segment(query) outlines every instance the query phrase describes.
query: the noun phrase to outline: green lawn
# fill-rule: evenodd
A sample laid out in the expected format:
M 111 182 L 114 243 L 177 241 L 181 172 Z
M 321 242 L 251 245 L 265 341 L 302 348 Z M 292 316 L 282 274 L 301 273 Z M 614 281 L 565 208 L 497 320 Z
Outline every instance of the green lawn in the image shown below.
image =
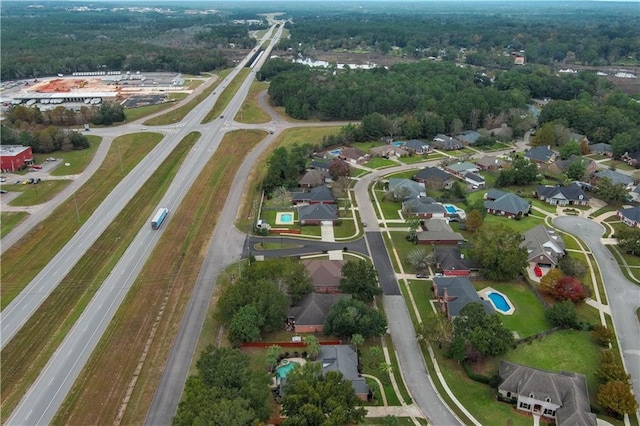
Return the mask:
M 401 262 L 405 273 L 413 273 L 415 272 L 411 266 L 408 263 L 406 259 L 407 255 L 411 250 L 418 249 L 424 249 L 429 252 L 433 250 L 430 245 L 417 245 L 411 242 L 406 239 L 408 232 L 400 231 L 394 231 L 390 233 L 393 244 L 396 249 Z M 391 247 L 387 247 L 391 257 L 394 258 Z
M 12 231 L 15 226 L 16 226 L 29 215 L 25 212 L 0 212 L 0 238 L 2 238 L 7 234 Z
M 473 148 L 477 149 L 478 150 L 487 152 L 492 151 L 497 151 L 504 150 L 510 148 L 510 145 L 508 145 L 497 141 L 493 144 L 488 146 L 474 146 Z
M 480 290 L 486 287 L 491 287 L 507 296 L 515 309 L 513 315 L 505 315 L 499 314 L 503 323 L 509 330 L 514 331 L 522 338 L 541 332 L 550 328 L 550 324 L 546 320 L 543 306 L 529 288 L 522 281 L 506 282 L 493 282 L 482 280 L 474 280 L 473 283 L 476 290 Z
M 610 167 L 614 167 L 621 170 L 632 171 L 636 170 L 634 167 L 630 166 L 626 163 L 621 161 L 612 160 L 608 160 L 601 163 L 599 163 Z
M 54 196 L 60 192 L 72 182 L 69 180 L 45 180 L 38 184 L 14 185 L 9 185 L 6 189 L 15 191 L 22 192 L 19 196 L 12 200 L 8 205 L 15 206 L 30 206 L 42 204 L 54 198 Z
M 375 157 L 363 165 L 370 168 L 376 169 L 396 166 L 398 163 L 394 161 L 387 159 L 379 157 Z
M 419 170 L 407 170 L 409 171 L 400 172 L 387 175 L 384 176 L 385 179 L 394 178 L 401 178 L 412 179 L 418 171 Z
M 57 176 L 74 175 L 83 172 L 92 159 L 97 149 L 102 138 L 97 136 L 89 135 L 87 137 L 90 147 L 83 150 L 65 151 L 67 152 L 59 151 L 48 154 L 35 154 L 34 156 L 37 163 L 42 163 L 46 157 L 53 157 L 61 159 L 60 164 L 50 172 L 50 175 Z M 64 165 L 69 162 L 69 166 Z
M 270 116 L 264 111 L 260 107 L 258 103 L 258 97 L 261 92 L 268 89 L 269 83 L 254 81 L 250 88 L 246 98 L 245 98 L 241 107 L 234 119 L 237 121 L 245 123 L 266 123 L 270 121 Z
M 353 147 L 359 149 L 367 153 L 370 153 L 370 148 L 386 145 L 382 142 L 371 141 L 367 142 L 355 142 L 350 145 Z
M 376 191 L 376 195 L 377 197 L 385 219 L 388 220 L 392 220 L 401 219 L 400 215 L 399 215 L 398 211 L 402 209 L 402 204 L 398 202 L 389 201 L 385 200 L 383 196 L 384 192 L 380 191 Z
M 499 224 L 503 224 L 519 232 L 523 233 L 532 228 L 540 224 L 544 224 L 543 220 L 530 216 L 524 217 L 520 220 L 510 219 L 506 217 L 487 214 L 484 220 L 484 224 L 495 225 Z
M 430 154 L 426 154 L 421 156 L 419 155 L 414 155 L 406 157 L 399 157 L 399 161 L 405 164 L 414 164 L 426 161 L 431 161 L 439 159 L 444 158 L 444 155 L 437 153 Z
M 352 217 L 347 218 L 342 218 L 339 225 L 334 226 L 334 234 L 335 238 L 345 238 L 352 237 L 356 233 L 356 229 L 354 221 Z

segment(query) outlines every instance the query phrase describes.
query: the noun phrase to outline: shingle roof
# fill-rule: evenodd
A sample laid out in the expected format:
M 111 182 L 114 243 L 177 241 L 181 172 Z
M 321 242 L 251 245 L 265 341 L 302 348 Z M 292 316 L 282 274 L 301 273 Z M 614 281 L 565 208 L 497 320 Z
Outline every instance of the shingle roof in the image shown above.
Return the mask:
M 597 424 L 595 414 L 591 413 L 586 379 L 584 375 L 571 372 L 565 372 L 557 373 L 520 365 L 501 360 L 499 371 L 502 382 L 499 386 L 499 390 L 525 396 L 533 394 L 535 399 L 539 401 L 545 401 L 548 397 L 551 403 L 562 406 L 556 412 L 556 422 L 558 426 L 578 425 L 583 426 L 593 426 Z
M 323 172 L 317 169 L 312 169 L 307 171 L 303 177 L 298 181 L 301 186 L 307 185 L 308 186 L 318 186 L 324 182 L 325 176 Z
M 438 134 L 434 137 L 433 141 L 435 145 L 448 149 L 451 149 L 457 147 L 461 145 L 458 141 L 450 137 L 443 134 Z
M 568 200 L 579 201 L 583 201 L 588 200 L 588 197 L 579 185 L 572 183 L 571 185 L 563 187 L 564 186 L 550 186 L 538 185 L 536 192 L 540 195 L 548 199 L 552 198 L 561 197 L 565 198 Z
M 471 130 L 467 130 L 456 136 L 456 138 L 465 142 L 471 145 L 475 144 L 477 140 L 481 135 L 477 131 Z
M 342 267 L 345 262 L 338 260 L 314 259 L 306 259 L 301 261 L 307 270 L 309 277 L 312 281 L 314 287 L 338 287 L 342 274 Z
M 557 263 L 559 257 L 563 256 L 566 249 L 566 245 L 559 234 L 557 234 L 554 230 L 541 225 L 539 225 L 523 233 L 524 239 L 521 246 L 527 249 L 529 261 L 534 261 L 539 258 L 539 256 L 544 255 L 555 263 Z
M 481 165 L 485 167 L 501 167 L 505 165 L 506 163 L 507 162 L 495 156 L 484 156 L 476 161 L 476 164 Z
M 441 169 L 434 167 L 428 167 L 419 171 L 415 176 L 416 179 L 425 180 L 432 178 L 436 178 L 445 181 L 455 178 L 453 176 Z
M 417 182 L 410 179 L 402 178 L 389 178 L 389 191 L 396 196 L 401 195 L 403 198 L 414 197 L 422 195 L 426 195 L 426 188 L 424 183 Z
M 547 162 L 551 160 L 555 154 L 555 152 L 545 146 L 538 146 L 531 149 L 526 153 L 525 152 L 525 157 L 541 162 Z
M 640 223 L 640 206 L 635 206 L 637 207 L 633 207 L 619 210 L 619 213 L 626 218 L 637 223 Z
M 610 153 L 614 151 L 612 151 L 612 147 L 610 144 L 604 143 L 595 143 L 597 144 L 590 145 L 589 148 L 591 152 L 598 153 Z
M 488 200 L 484 202 L 485 208 L 495 210 L 511 213 L 515 215 L 529 212 L 530 204 L 522 198 L 514 194 L 506 192 L 502 192 L 494 201 Z
M 356 352 L 350 345 L 322 345 L 317 358 L 322 364 L 323 373 L 330 371 L 339 371 L 345 378 L 351 382 L 357 394 L 367 394 L 369 389 L 365 379 L 361 377 L 358 371 L 358 364 Z
M 468 172 L 464 174 L 464 178 L 470 180 L 474 182 L 480 183 L 484 183 L 485 182 L 485 178 L 482 176 L 476 173 L 470 172 Z
M 294 193 L 292 197 L 292 201 L 296 202 L 300 201 L 319 202 L 335 202 L 335 199 L 330 189 L 324 185 L 313 188 L 309 191 L 297 193 Z
M 442 204 L 436 202 L 433 198 L 427 197 L 413 197 L 407 199 L 403 201 L 402 206 L 404 210 L 407 210 L 413 213 L 446 213 L 446 210 Z
M 405 145 L 405 147 L 411 150 L 416 151 L 421 151 L 428 150 L 429 146 L 429 144 L 423 141 L 421 141 L 416 139 L 412 139 L 408 141 L 407 141 Z
M 436 297 L 443 297 L 446 288 L 449 299 L 448 303 L 448 310 L 451 317 L 458 316 L 461 309 L 469 303 L 477 302 L 482 304 L 486 313 L 491 314 L 496 313 L 490 302 L 480 299 L 471 282 L 467 277 L 434 277 L 434 286 L 437 290 Z M 436 251 L 445 249 L 436 246 Z
M 294 318 L 296 325 L 315 326 L 322 326 L 331 307 L 339 300 L 345 298 L 350 298 L 351 296 L 347 294 L 331 294 L 309 293 L 303 297 L 297 305 L 289 309 L 288 316 Z
M 610 179 L 612 184 L 617 185 L 619 184 L 624 185 L 631 185 L 635 180 L 631 177 L 616 171 L 608 169 L 604 169 L 606 170 L 601 170 L 595 173 L 596 178 L 603 178 L 605 177 Z
M 468 162 L 461 162 L 457 163 L 451 164 L 447 166 L 447 169 L 451 170 L 457 173 L 460 173 L 469 170 L 477 170 L 477 166 L 475 164 Z
M 329 204 L 309 204 L 311 205 L 298 206 L 298 215 L 299 221 L 310 220 L 338 220 L 338 213 L 337 209 L 335 205 Z

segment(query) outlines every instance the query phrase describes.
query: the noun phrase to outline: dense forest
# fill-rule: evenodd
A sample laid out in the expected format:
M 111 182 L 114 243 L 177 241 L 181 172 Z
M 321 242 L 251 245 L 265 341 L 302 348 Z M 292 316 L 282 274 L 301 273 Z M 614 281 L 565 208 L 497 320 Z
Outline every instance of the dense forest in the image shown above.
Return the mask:
M 2 2 L 0 6 L 2 15 L 0 34 L 2 41 L 0 76 L 4 80 L 68 73 L 106 70 L 155 71 L 170 71 L 196 74 L 225 67 L 230 64 L 228 52 L 233 49 L 251 49 L 256 41 L 249 36 L 249 30 L 267 28 L 266 23 L 250 25 L 233 21 L 250 18 L 256 20 L 261 18 L 254 13 L 249 16 L 245 13 L 190 13 L 187 6 L 173 4 L 164 8 L 152 6 L 138 7 L 133 6 L 125 7 L 105 3 L 89 6 L 67 2 L 47 2 L 38 7 L 26 2 Z

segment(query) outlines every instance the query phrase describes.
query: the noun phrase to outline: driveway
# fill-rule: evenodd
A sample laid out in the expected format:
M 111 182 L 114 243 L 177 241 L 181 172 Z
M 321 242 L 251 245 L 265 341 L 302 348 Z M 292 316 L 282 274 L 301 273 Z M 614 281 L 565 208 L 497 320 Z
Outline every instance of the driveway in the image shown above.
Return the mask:
M 625 365 L 632 378 L 633 388 L 635 395 L 640 395 L 640 324 L 635 312 L 640 305 L 640 287 L 627 280 L 622 273 L 617 263 L 607 248 L 602 244 L 601 239 L 604 229 L 599 223 L 580 217 L 556 217 L 553 221 L 555 225 L 564 230 L 581 238 L 591 250 L 600 270 L 607 297 L 613 316 L 613 320 L 620 345 Z

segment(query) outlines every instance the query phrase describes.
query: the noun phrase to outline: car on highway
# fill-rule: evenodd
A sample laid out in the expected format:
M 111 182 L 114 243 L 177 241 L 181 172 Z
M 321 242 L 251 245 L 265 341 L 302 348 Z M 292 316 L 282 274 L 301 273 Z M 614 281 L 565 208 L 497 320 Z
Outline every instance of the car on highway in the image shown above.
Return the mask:
M 220 119 L 223 119 L 224 117 L 224 115 L 222 115 L 221 114 Z

